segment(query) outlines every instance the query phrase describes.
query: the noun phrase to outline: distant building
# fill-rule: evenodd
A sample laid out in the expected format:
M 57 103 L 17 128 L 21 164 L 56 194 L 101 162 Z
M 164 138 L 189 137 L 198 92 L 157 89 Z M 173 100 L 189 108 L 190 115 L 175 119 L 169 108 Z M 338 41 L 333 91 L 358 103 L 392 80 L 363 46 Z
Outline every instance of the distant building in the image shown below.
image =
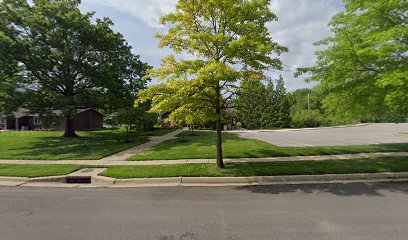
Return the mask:
M 28 110 L 29 109 L 21 108 L 11 114 L 12 118 L 6 118 L 6 116 L 0 115 L 0 130 L 50 130 L 61 131 L 65 129 L 65 120 L 60 110 L 53 111 L 53 115 L 55 115 L 56 119 L 55 123 L 50 126 L 45 126 L 44 123 L 39 114 L 33 113 Z M 84 130 L 103 129 L 103 121 L 104 115 L 98 111 L 94 109 L 90 108 L 84 109 L 78 109 L 74 116 L 74 130 Z
M 238 122 L 236 113 L 236 109 L 231 107 L 230 107 L 226 109 L 226 117 L 224 125 L 224 130 L 237 130 L 237 126 Z
M 172 112 L 168 112 L 164 113 L 161 113 L 160 116 L 160 124 L 161 128 L 170 128 L 172 127 L 172 123 L 169 121 L 167 121 L 171 113 Z

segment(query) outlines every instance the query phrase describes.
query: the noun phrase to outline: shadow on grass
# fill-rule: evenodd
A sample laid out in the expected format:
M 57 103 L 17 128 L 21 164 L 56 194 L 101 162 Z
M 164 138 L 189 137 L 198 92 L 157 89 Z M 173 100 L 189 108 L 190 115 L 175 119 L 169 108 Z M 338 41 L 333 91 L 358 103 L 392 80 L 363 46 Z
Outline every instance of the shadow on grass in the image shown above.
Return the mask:
M 401 157 L 390 157 L 388 158 L 368 158 L 364 159 L 342 160 L 310 161 L 297 161 L 275 162 L 265 162 L 243 163 L 231 163 L 226 165 L 225 171 L 226 171 L 233 176 L 271 176 L 294 175 L 307 175 L 330 174 L 342 174 L 365 173 L 399 172 L 403 172 L 408 171 L 408 158 Z
M 26 146 L 16 145 L 18 146 L 11 149 L 10 157 L 16 159 L 24 159 L 37 160 L 35 159 L 50 160 L 75 159 L 80 160 L 95 160 L 121 151 L 148 141 L 148 137 L 136 133 L 131 135 L 131 142 L 125 142 L 125 138 L 124 134 L 118 132 L 104 131 L 100 131 L 96 132 L 80 132 L 80 138 L 65 138 L 57 136 L 46 136 L 40 137 L 31 142 Z
M 249 191 L 253 193 L 264 194 L 270 194 L 275 195 L 287 193 L 302 192 L 307 194 L 318 193 L 328 193 L 333 194 L 339 196 L 347 197 L 358 196 L 384 196 L 382 192 L 385 191 L 391 192 L 398 193 L 408 194 L 408 182 L 401 182 L 397 183 L 363 183 L 331 184 L 313 184 L 291 185 L 280 185 L 258 186 L 252 186 L 236 187 L 233 189 L 244 191 Z
M 223 133 L 223 150 L 225 158 L 240 158 L 245 157 L 249 158 L 270 157 L 308 156 L 317 155 L 328 155 L 347 154 L 377 152 L 401 152 L 408 151 L 408 143 L 400 143 L 356 146 L 338 146 L 316 147 L 280 147 L 258 140 L 240 138 L 234 133 Z M 189 131 L 179 134 L 177 139 L 170 140 L 153 147 L 150 152 L 161 159 L 197 158 L 216 158 L 216 150 L 215 148 L 216 136 L 215 132 L 204 131 L 195 132 L 193 137 Z M 180 152 L 187 156 L 180 157 Z M 171 152 L 177 150 L 177 153 Z

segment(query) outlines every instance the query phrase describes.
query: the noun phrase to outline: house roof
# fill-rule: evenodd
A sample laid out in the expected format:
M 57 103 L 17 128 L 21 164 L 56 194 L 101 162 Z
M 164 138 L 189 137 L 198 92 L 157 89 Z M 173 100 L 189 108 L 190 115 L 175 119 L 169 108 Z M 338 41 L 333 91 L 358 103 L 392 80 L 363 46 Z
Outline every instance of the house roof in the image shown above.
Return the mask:
M 14 117 L 16 118 L 20 118 L 26 116 L 30 116 L 37 117 L 40 115 L 37 113 L 33 113 L 29 110 L 25 108 L 19 108 L 18 110 L 13 113 Z M 92 108 L 84 108 L 82 109 L 77 109 L 76 114 L 77 114 L 91 110 L 94 111 L 103 116 L 104 114 Z M 63 115 L 61 110 L 53 110 L 52 113 L 57 116 L 61 116 Z

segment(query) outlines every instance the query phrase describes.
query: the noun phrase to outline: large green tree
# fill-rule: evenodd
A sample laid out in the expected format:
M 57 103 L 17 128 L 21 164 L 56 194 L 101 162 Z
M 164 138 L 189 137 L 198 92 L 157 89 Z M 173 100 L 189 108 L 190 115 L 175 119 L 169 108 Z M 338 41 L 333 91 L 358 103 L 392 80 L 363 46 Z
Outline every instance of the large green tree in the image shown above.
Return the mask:
M 273 120 L 271 127 L 285 128 L 290 127 L 291 121 L 290 112 L 291 104 L 290 97 L 285 87 L 284 81 L 282 76 L 280 76 L 276 81 L 276 87 L 274 93 L 275 93 L 274 100 L 274 104 L 271 105 L 272 109 L 274 112 L 272 116 Z
M 65 137 L 75 137 L 73 117 L 78 107 L 112 107 L 123 98 L 127 98 L 145 84 L 141 79 L 148 66 L 139 60 L 138 56 L 134 55 L 121 34 L 115 32 L 110 28 L 113 24 L 108 18 L 100 19 L 93 17 L 94 13 L 81 13 L 79 9 L 80 0 L 3 0 L 0 4 L 0 53 L 2 57 L 19 67 L 19 78 L 14 78 L 16 85 L 23 85 L 31 95 L 24 104 L 32 110 L 44 112 L 49 112 L 54 109 L 61 109 L 66 120 Z
M 107 119 L 107 123 L 114 127 L 123 127 L 126 132 L 126 142 L 130 142 L 129 135 L 133 131 L 150 131 L 154 129 L 154 127 L 158 122 L 158 118 L 159 118 L 158 114 L 148 112 L 150 108 L 150 103 L 147 102 L 137 107 L 133 107 L 132 105 L 127 107 L 123 107 L 119 109 L 116 109 L 116 112 L 112 114 L 110 119 Z
M 344 0 L 345 11 L 334 16 L 329 24 L 332 32 L 333 36 L 316 43 L 325 46 L 325 49 L 317 53 L 318 59 L 317 66 L 300 70 L 300 74 L 306 72 L 310 74 L 309 80 L 321 82 L 318 88 L 326 96 L 323 101 L 324 107 L 328 109 L 331 114 L 348 118 L 356 118 L 370 115 L 375 116 L 408 115 L 408 22 L 407 17 L 408 1 L 404 0 Z
M 291 120 L 290 113 L 291 103 L 290 98 L 285 87 L 283 79 L 281 75 L 276 81 L 268 78 L 266 87 L 261 81 L 253 80 L 245 80 L 241 82 L 235 103 L 237 110 L 238 119 L 239 119 L 245 128 L 253 129 L 258 128 L 275 128 L 290 127 Z
M 0 54 L 0 113 L 5 115 L 16 109 L 16 108 L 21 100 L 19 91 L 19 87 L 17 79 L 21 79 L 18 73 L 18 63 L 9 62 L 7 58 L 4 55 Z
M 237 93 L 236 101 L 236 108 L 237 116 L 239 120 L 242 124 L 244 128 L 251 129 L 256 129 L 262 127 L 265 121 L 266 107 L 269 103 L 267 101 L 267 91 L 265 85 L 261 81 L 255 80 L 246 80 L 241 81 L 240 87 Z
M 226 114 L 225 111 L 235 94 L 236 83 L 243 79 L 262 79 L 264 70 L 273 69 L 281 69 L 281 61 L 276 57 L 287 50 L 272 40 L 267 28 L 267 23 L 277 20 L 277 16 L 269 9 L 270 0 L 179 0 L 175 12 L 169 14 L 162 17 L 161 22 L 171 27 L 165 34 L 159 35 L 160 47 L 170 47 L 176 54 L 185 53 L 190 57 L 182 59 L 171 55 L 163 59 L 161 66 L 150 73 L 150 77 L 156 77 L 164 80 L 159 85 L 153 86 L 140 95 L 153 100 L 153 110 L 164 112 L 170 110 L 185 109 L 185 111 L 173 111 L 172 114 L 199 111 L 209 119 L 217 123 L 217 138 L 216 142 L 217 154 L 217 163 L 218 167 L 224 167 L 222 152 L 222 142 L 221 133 Z

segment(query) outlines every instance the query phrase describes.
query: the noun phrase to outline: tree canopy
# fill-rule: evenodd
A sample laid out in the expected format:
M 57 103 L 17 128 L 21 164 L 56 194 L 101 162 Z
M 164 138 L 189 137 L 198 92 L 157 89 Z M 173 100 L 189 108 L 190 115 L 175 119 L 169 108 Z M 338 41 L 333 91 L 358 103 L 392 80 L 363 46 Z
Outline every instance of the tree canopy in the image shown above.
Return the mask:
M 316 43 L 327 47 L 317 53 L 318 61 L 316 67 L 300 69 L 300 73 L 310 73 L 309 80 L 321 82 L 318 88 L 325 96 L 323 104 L 331 114 L 347 117 L 363 117 L 369 115 L 375 116 L 396 115 L 408 115 L 408 23 L 407 18 L 408 2 L 404 0 L 377 0 L 373 1 L 353 0 L 344 0 L 346 10 L 334 16 L 329 25 L 333 34 L 333 36 Z
M 17 80 L 21 78 L 18 74 L 18 63 L 10 62 L 4 55 L 0 54 L 0 109 L 0 113 L 7 114 L 13 110 L 20 104 L 17 103 L 21 102 L 21 95 L 19 92 L 19 85 Z
M 163 59 L 160 67 L 150 72 L 150 77 L 156 77 L 162 80 L 159 84 L 150 87 L 141 93 L 141 97 L 145 99 L 152 99 L 153 111 L 160 112 L 172 112 L 171 115 L 176 119 L 178 114 L 193 113 L 199 112 L 208 119 L 217 123 L 217 166 L 223 167 L 221 139 L 222 126 L 230 100 L 234 97 L 237 83 L 243 79 L 262 79 L 264 71 L 271 69 L 281 69 L 281 62 L 278 57 L 282 52 L 286 52 L 287 48 L 280 45 L 272 40 L 266 25 L 270 22 L 277 21 L 277 17 L 269 8 L 270 0 L 179 0 L 175 11 L 162 17 L 160 22 L 171 27 L 166 33 L 157 35 L 160 41 L 160 47 L 169 47 L 177 54 L 186 54 L 184 60 L 179 60 L 176 56 L 171 55 Z
M 113 24 L 109 18 L 98 19 L 93 17 L 94 13 L 81 13 L 79 9 L 80 0 L 3 0 L 0 4 L 0 14 L 2 18 L 0 25 L 0 55 L 12 64 L 9 69 L 19 69 L 15 72 L 8 71 L 6 78 L 10 88 L 5 96 L 10 94 L 16 85 L 22 85 L 31 96 L 24 104 L 31 109 L 45 112 L 60 108 L 66 120 L 66 128 L 64 136 L 69 137 L 76 136 L 73 126 L 73 115 L 78 107 L 89 107 L 114 108 L 123 99 L 127 99 L 141 88 L 145 87 L 144 73 L 148 68 L 147 64 L 141 62 L 138 56 L 133 54 L 131 48 L 120 33 L 116 33 L 111 28 Z M 3 79 L 3 65 L 1 72 Z
M 270 128 L 275 128 L 290 127 L 291 119 L 290 115 L 291 101 L 290 97 L 286 90 L 282 76 L 275 80 L 267 79 L 267 85 L 264 85 L 263 82 L 256 80 L 242 80 L 235 103 L 239 121 L 244 125 L 242 126 L 249 129 Z
M 262 127 L 262 122 L 265 118 L 266 109 L 266 105 L 267 91 L 265 85 L 261 81 L 255 80 L 242 80 L 237 96 L 236 103 L 236 111 L 239 122 L 240 121 L 244 128 L 251 129 L 256 129 Z

